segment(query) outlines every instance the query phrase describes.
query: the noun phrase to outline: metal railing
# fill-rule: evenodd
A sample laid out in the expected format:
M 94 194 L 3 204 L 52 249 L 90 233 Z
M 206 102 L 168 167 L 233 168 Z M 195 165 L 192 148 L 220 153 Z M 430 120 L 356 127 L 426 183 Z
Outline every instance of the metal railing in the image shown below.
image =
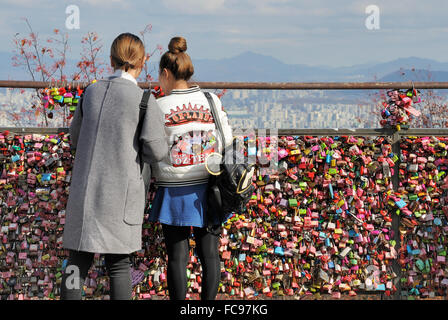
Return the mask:
M 448 82 L 414 82 L 410 81 L 406 82 L 201 82 L 191 81 L 191 83 L 205 89 L 236 89 L 259 90 L 368 90 L 391 89 L 409 89 L 414 87 L 418 89 L 448 89 Z M 79 82 L 75 81 L 67 82 L 50 82 L 28 81 L 19 81 L 5 80 L 0 82 L 0 87 L 11 88 L 32 88 L 36 89 L 54 86 L 67 86 L 78 87 L 82 88 L 89 84 L 88 82 Z M 157 82 L 139 82 L 139 86 L 144 89 L 153 88 L 160 84 Z

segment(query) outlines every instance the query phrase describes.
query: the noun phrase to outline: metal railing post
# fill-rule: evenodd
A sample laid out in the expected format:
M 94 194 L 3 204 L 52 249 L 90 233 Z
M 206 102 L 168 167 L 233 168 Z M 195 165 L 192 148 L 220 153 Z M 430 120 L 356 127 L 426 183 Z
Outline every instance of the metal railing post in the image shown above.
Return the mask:
M 397 290 L 391 297 L 395 300 L 401 300 L 401 266 L 399 262 L 399 250 L 401 246 L 400 234 L 399 230 L 400 222 L 400 216 L 396 214 L 392 213 L 392 229 L 394 233 L 393 239 L 396 243 L 395 246 L 397 253 L 397 258 L 392 260 L 392 271 L 398 276 L 394 279 L 394 283 Z M 392 136 L 392 152 L 397 155 L 398 159 L 394 167 L 394 173 L 392 177 L 392 182 L 394 191 L 397 192 L 399 187 L 399 168 L 401 161 L 401 156 L 400 158 L 401 150 L 400 145 L 401 139 L 401 135 L 399 132 L 395 132 Z

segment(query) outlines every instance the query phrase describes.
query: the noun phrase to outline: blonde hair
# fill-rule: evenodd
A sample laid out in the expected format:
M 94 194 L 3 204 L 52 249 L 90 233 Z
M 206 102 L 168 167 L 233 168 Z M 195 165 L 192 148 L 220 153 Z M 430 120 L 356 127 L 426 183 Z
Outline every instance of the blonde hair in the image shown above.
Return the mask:
M 187 42 L 185 38 L 181 37 L 173 37 L 170 41 L 168 47 L 168 51 L 163 54 L 160 60 L 159 67 L 160 72 L 165 68 L 171 71 L 174 76 L 176 80 L 184 80 L 188 81 L 194 73 L 194 68 L 190 56 L 186 53 L 187 47 Z
M 145 50 L 144 45 L 140 38 L 134 34 L 128 33 L 123 33 L 116 37 L 111 46 L 111 51 L 110 51 L 112 67 L 115 69 L 124 69 L 126 72 L 130 69 L 140 68 L 143 67 L 145 54 Z

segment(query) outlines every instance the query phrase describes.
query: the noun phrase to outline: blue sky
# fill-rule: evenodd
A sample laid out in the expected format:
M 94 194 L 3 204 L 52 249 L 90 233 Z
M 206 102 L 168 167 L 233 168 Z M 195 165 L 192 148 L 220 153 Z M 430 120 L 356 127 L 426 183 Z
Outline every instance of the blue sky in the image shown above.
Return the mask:
M 198 59 L 217 59 L 231 57 L 246 51 L 250 51 L 275 57 L 286 63 L 315 65 L 346 66 L 363 63 L 388 61 L 401 57 L 414 56 L 433 59 L 444 62 L 448 61 L 448 0 L 419 1 L 415 0 L 360 0 L 356 1 L 348 0 L 333 1 L 315 0 L 166 0 L 159 1 L 99 0 L 0 0 L 0 31 L 1 51 L 8 52 L 13 49 L 12 38 L 16 32 L 27 33 L 22 17 L 28 18 L 40 37 L 46 38 L 55 27 L 69 33 L 72 48 L 71 57 L 75 59 L 79 57 L 81 36 L 89 31 L 97 31 L 102 38 L 107 53 L 115 36 L 122 32 L 138 33 L 148 23 L 153 24 L 152 33 L 148 36 L 150 49 L 160 43 L 165 49 L 171 36 L 182 35 L 187 39 L 191 57 Z M 365 25 L 366 16 L 365 10 L 368 5 L 377 5 L 380 10 L 380 30 L 368 30 Z M 65 11 L 68 5 L 77 5 L 80 10 L 80 30 L 66 30 L 65 23 L 67 15 Z

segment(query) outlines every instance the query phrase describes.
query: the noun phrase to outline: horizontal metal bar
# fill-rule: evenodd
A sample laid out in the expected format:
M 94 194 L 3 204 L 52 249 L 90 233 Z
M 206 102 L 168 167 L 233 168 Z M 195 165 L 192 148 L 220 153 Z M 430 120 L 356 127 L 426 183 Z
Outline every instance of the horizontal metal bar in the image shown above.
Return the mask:
M 404 136 L 447 136 L 448 134 L 448 128 L 424 128 L 418 129 L 420 128 L 416 128 L 414 129 L 404 130 L 398 131 L 399 135 Z
M 404 136 L 448 136 L 448 128 L 431 128 L 413 129 L 397 131 L 393 129 L 377 128 L 355 128 L 357 129 L 343 128 L 340 129 L 336 128 L 334 129 L 275 129 L 279 135 L 301 136 L 305 135 L 314 136 L 340 136 L 344 135 L 369 136 L 391 136 L 395 135 Z M 259 132 L 269 134 L 271 129 L 243 129 L 235 128 L 234 130 L 236 133 L 239 129 L 242 133 L 253 130 L 258 136 Z
M 190 85 L 198 85 L 202 88 L 207 89 L 239 89 L 262 90 L 368 90 L 391 89 L 408 89 L 414 87 L 418 89 L 448 89 L 448 82 L 359 82 L 197 82 L 191 81 Z M 34 88 L 36 89 L 54 86 L 66 86 L 70 84 L 73 88 L 78 86 L 82 88 L 89 84 L 88 82 L 50 82 L 28 81 L 19 81 L 1 80 L 0 87 L 11 88 Z M 144 89 L 153 88 L 160 84 L 157 82 L 140 82 L 139 86 Z
M 57 134 L 63 132 L 68 133 L 70 129 L 66 128 L 52 128 L 32 127 L 0 127 L 0 133 L 4 132 L 5 131 L 10 131 L 8 132 L 13 133 L 22 134 L 20 133 L 26 134 L 30 134 L 34 133 L 39 134 Z
M 448 82 L 365 82 L 270 82 L 272 83 L 264 82 L 196 82 L 201 88 L 212 89 L 245 89 L 268 90 L 368 90 L 391 89 L 408 89 L 414 87 L 418 89 L 448 89 Z
M 391 136 L 395 135 L 404 136 L 448 136 L 448 128 L 431 128 L 413 129 L 397 131 L 391 129 L 375 128 L 370 129 L 360 128 L 355 129 L 274 129 L 277 130 L 277 134 L 283 136 L 302 136 L 306 135 L 313 136 L 345 136 L 349 135 L 356 136 Z M 0 132 L 9 131 L 12 133 L 24 133 L 55 134 L 63 132 L 68 133 L 69 129 L 67 128 L 53 128 L 31 127 L 0 127 Z M 256 134 L 265 134 L 269 135 L 273 129 L 256 129 L 244 128 L 246 129 L 234 128 L 234 134 L 243 133 L 247 133 L 252 130 Z
M 377 135 L 384 136 L 393 135 L 395 130 L 389 129 L 376 128 L 370 129 L 339 129 L 334 129 L 278 129 L 278 135 L 296 135 L 301 136 L 305 135 L 314 136 L 330 136 L 353 135 L 357 135 L 361 136 L 364 135 L 369 136 L 373 136 Z M 256 131 L 258 135 L 258 133 L 259 129 Z M 448 135 L 448 129 L 447 132 Z

